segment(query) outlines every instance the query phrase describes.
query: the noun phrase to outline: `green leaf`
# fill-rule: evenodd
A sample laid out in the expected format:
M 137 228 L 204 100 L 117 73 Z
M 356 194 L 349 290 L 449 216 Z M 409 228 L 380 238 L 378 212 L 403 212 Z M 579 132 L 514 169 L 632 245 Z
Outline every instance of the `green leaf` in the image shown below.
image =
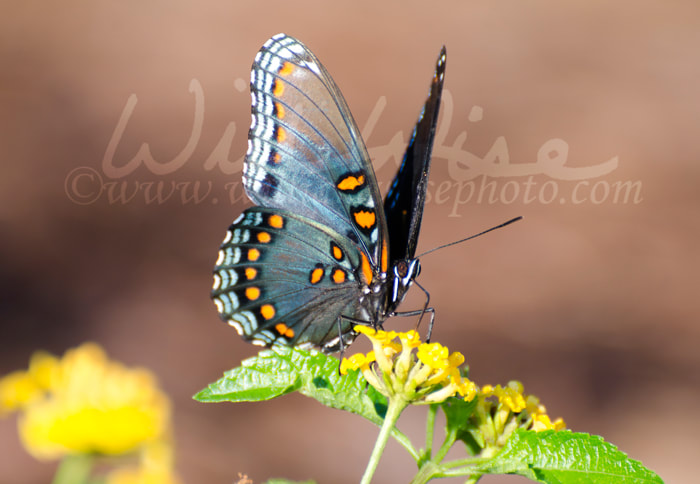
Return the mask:
M 465 402 L 462 398 L 451 397 L 441 404 L 446 417 L 446 433 L 454 432 L 457 439 L 464 442 L 470 455 L 475 455 L 484 447 L 483 438 L 477 428 L 471 423 L 469 418 L 472 415 L 477 404 L 476 398 L 469 402 Z
M 473 413 L 477 403 L 477 399 L 475 398 L 469 402 L 464 401 L 464 399 L 456 397 L 450 397 L 441 404 L 442 409 L 445 413 L 446 419 L 446 426 L 448 430 L 458 431 L 464 428 L 467 423 L 469 418 Z
M 549 431 L 539 432 L 518 430 L 509 439 L 499 453 L 487 462 L 479 466 L 479 473 L 517 474 L 539 482 L 551 484 L 582 483 L 609 484 L 632 484 L 663 483 L 660 477 L 637 461 L 629 458 L 613 445 L 604 441 L 602 437 L 568 431 Z
M 267 400 L 296 391 L 314 399 L 327 406 L 351 412 L 360 415 L 376 424 L 381 425 L 388 400 L 373 388 L 369 387 L 359 371 L 354 371 L 344 376 L 339 375 L 339 359 L 316 351 L 308 351 L 295 348 L 280 347 L 261 351 L 257 356 L 244 360 L 239 367 L 226 372 L 223 377 L 194 396 L 199 402 L 246 402 Z

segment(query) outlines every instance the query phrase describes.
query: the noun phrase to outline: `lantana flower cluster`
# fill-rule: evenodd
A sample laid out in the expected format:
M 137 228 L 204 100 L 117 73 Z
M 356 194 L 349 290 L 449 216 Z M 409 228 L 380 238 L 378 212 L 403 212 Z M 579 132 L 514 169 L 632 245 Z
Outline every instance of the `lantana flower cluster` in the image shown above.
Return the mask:
M 506 385 L 484 385 L 478 392 L 477 404 L 472 419 L 478 434 L 482 440 L 481 445 L 485 450 L 482 456 L 486 457 L 495 452 L 502 447 L 513 432 L 518 428 L 537 431 L 565 429 L 565 422 L 560 418 L 552 421 L 547 413 L 545 406 L 541 404 L 539 398 L 534 395 L 525 395 L 523 384 L 517 381 L 511 381 Z
M 484 385 L 481 389 L 464 375 L 465 371 L 460 368 L 465 360 L 460 352 L 450 353 L 448 348 L 438 343 L 423 343 L 415 330 L 402 333 L 378 330 L 365 326 L 356 326 L 354 331 L 368 336 L 374 349 L 366 354 L 358 353 L 342 360 L 340 370 L 342 374 L 359 369 L 368 383 L 388 398 L 400 398 L 408 404 L 434 404 L 443 402 L 450 397 L 458 396 L 469 402 L 474 400 L 474 409 L 469 419 L 469 428 L 473 429 L 473 436 L 483 451 L 482 456 L 495 452 L 503 446 L 510 435 L 518 428 L 539 431 L 565 429 L 565 422 L 560 418 L 552 421 L 537 396 L 524 394 L 523 384 L 514 380 L 503 386 Z
M 449 353 L 448 348 L 438 343 L 423 343 L 418 333 L 414 330 L 403 333 L 379 330 L 359 325 L 354 328 L 356 332 L 366 335 L 372 343 L 373 350 L 366 354 L 358 353 L 342 360 L 340 370 L 342 375 L 351 370 L 360 369 L 366 380 L 381 393 L 389 398 L 398 396 L 413 404 L 427 404 L 443 402 L 448 397 L 458 395 L 468 401 L 476 397 L 477 388 L 475 384 L 461 374 L 459 367 L 464 363 L 464 357 L 460 352 Z

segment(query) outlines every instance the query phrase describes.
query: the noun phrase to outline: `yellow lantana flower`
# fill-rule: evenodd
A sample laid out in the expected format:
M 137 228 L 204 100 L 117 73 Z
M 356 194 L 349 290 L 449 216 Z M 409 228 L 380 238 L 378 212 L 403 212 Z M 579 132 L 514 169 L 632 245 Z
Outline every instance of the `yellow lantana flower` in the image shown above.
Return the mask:
M 526 406 L 526 401 L 523 395 L 523 385 L 517 381 L 510 381 L 504 388 L 499 385 L 495 387 L 486 384 L 482 389 L 482 395 L 486 397 L 492 395 L 497 397 L 500 404 L 508 410 L 515 413 L 522 411 Z
M 28 372 L 21 371 L 17 371 L 7 375 L 0 380 L 0 415 L 4 415 L 28 405 L 34 399 L 40 397 L 42 393 L 41 389 Z
M 168 436 L 170 413 L 168 398 L 159 390 L 152 374 L 144 369 L 129 369 L 118 363 L 109 360 L 103 350 L 95 344 L 87 343 L 77 348 L 67 351 L 63 358 L 59 359 L 45 353 L 38 353 L 33 357 L 28 371 L 14 373 L 0 379 L 0 409 L 20 411 L 19 424 L 20 436 L 27 450 L 34 456 L 41 459 L 56 459 L 68 454 L 94 454 L 115 455 L 133 451 L 145 443 L 156 441 Z
M 533 415 L 532 426 L 532 430 L 538 431 L 549 430 L 561 430 L 565 429 L 565 423 L 562 418 L 557 418 L 553 423 L 549 417 L 546 413 L 542 413 Z

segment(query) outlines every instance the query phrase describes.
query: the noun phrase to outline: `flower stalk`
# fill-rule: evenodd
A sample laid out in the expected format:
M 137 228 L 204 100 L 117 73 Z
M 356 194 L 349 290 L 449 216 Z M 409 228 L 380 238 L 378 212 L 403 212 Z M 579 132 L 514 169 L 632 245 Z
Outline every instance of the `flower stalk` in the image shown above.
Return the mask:
M 408 406 L 408 402 L 399 398 L 392 398 L 389 402 L 385 418 L 376 441 L 364 474 L 361 480 L 361 484 L 369 484 L 374 474 L 392 431 L 402 411 Z

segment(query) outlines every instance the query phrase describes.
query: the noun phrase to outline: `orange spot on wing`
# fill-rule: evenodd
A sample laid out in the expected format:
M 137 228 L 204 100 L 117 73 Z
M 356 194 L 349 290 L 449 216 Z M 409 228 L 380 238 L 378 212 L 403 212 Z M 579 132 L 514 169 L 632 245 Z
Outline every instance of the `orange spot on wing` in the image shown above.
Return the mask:
M 365 181 L 364 175 L 354 176 L 351 175 L 344 178 L 337 184 L 337 188 L 342 191 L 353 191 L 358 187 L 363 185 Z
M 276 78 L 273 82 L 272 88 L 272 92 L 274 96 L 279 97 L 283 94 L 284 90 L 284 84 L 281 80 L 277 79 Z
M 345 282 L 346 278 L 346 272 L 341 269 L 335 269 L 332 275 L 333 281 L 337 284 L 339 284 Z
M 271 236 L 269 233 L 265 232 L 260 232 L 257 234 L 257 238 L 260 243 L 269 243 L 271 240 Z
M 269 320 L 273 318 L 275 316 L 276 312 L 274 308 L 271 304 L 266 304 L 262 306 L 261 305 L 260 312 L 264 319 Z
M 281 160 L 281 156 L 278 152 L 274 151 L 272 161 L 274 164 L 278 164 Z
M 387 242 L 385 238 L 382 242 L 381 263 L 381 272 L 386 273 L 388 266 L 388 253 Z
M 295 333 L 294 332 L 292 328 L 290 328 L 283 323 L 279 323 L 275 325 L 275 328 L 279 334 L 284 336 L 288 338 L 293 338 Z
M 343 259 L 344 256 L 342 251 L 337 245 L 333 244 L 332 245 L 332 255 L 335 259 L 339 261 Z
M 287 76 L 291 74 L 294 71 L 295 67 L 292 63 L 288 62 L 284 62 L 278 72 L 279 74 L 283 76 Z
M 280 126 L 278 126 L 276 136 L 277 134 L 277 141 L 280 143 L 284 142 L 286 138 L 286 133 L 285 129 Z
M 258 260 L 260 256 L 260 252 L 257 248 L 252 248 L 248 250 L 248 260 L 250 261 L 254 261 Z
M 374 211 L 370 211 L 360 210 L 360 211 L 353 213 L 355 221 L 361 228 L 365 229 L 369 229 L 374 227 L 376 220 L 376 216 Z
M 367 285 L 371 284 L 373 277 L 373 272 L 369 260 L 364 253 L 361 254 L 362 260 L 362 264 L 361 268 L 363 277 Z
M 312 284 L 316 284 L 321 280 L 324 273 L 324 270 L 321 268 L 315 268 L 311 273 L 310 277 L 310 281 Z
M 250 267 L 249 267 L 245 269 L 245 275 L 248 280 L 253 280 L 257 275 L 257 269 Z
M 277 102 L 275 104 L 275 109 L 276 115 L 278 119 L 283 119 L 285 115 L 285 110 L 281 103 Z
M 259 298 L 261 293 L 259 288 L 254 286 L 250 287 L 248 287 L 245 292 L 246 296 L 249 300 L 255 300 Z
M 279 215 L 271 215 L 268 219 L 268 223 L 270 227 L 276 228 L 278 229 L 283 228 L 284 222 L 283 218 Z

